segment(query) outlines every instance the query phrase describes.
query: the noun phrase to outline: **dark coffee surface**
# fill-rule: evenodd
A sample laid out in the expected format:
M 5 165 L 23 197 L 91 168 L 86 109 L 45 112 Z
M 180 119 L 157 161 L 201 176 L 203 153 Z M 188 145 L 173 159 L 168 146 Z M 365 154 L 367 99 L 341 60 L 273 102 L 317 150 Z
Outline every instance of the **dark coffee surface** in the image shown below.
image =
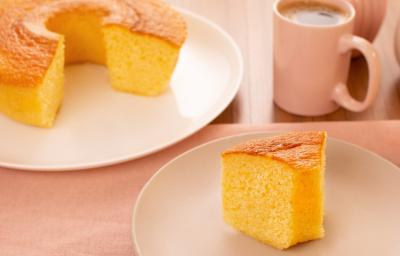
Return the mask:
M 317 1 L 296 1 L 296 2 L 280 6 L 278 11 L 283 15 L 289 19 L 301 24 L 310 25 L 315 25 L 326 26 L 338 24 L 345 22 L 348 16 L 348 14 L 340 8 Z

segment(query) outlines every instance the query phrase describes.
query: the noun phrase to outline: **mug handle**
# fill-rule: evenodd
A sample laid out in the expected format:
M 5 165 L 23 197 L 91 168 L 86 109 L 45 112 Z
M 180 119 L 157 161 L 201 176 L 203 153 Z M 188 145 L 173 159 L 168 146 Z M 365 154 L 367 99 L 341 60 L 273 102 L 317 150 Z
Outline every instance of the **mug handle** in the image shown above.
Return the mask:
M 355 99 L 351 96 L 349 92 L 346 84 L 341 83 L 335 86 L 333 93 L 333 100 L 339 105 L 347 109 L 355 112 L 359 112 L 363 111 L 369 107 L 378 95 L 379 90 L 380 86 L 381 72 L 381 66 L 378 54 L 372 45 L 366 40 L 360 37 L 352 35 L 346 35 L 341 38 L 340 43 L 339 50 L 341 54 L 345 54 L 354 49 L 358 50 L 363 54 L 366 59 L 368 66 L 369 73 L 368 90 L 365 99 L 361 102 Z

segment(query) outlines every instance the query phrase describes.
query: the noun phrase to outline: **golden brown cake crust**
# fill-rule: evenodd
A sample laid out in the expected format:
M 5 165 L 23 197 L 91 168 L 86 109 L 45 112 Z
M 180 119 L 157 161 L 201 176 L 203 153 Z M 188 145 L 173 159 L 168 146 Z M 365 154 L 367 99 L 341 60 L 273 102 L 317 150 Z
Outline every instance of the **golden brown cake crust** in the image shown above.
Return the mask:
M 295 168 L 306 169 L 316 167 L 320 165 L 321 154 L 326 138 L 326 132 L 318 131 L 310 131 L 308 132 L 292 132 L 287 134 L 256 140 L 252 140 L 235 146 L 223 152 L 222 155 L 225 156 L 231 154 L 246 154 L 269 157 L 283 162 Z
M 46 21 L 58 13 L 90 10 L 95 11 L 103 15 L 103 24 L 124 26 L 135 32 L 151 35 L 161 38 L 180 48 L 184 42 L 187 34 L 185 22 L 179 13 L 160 0 L 0 0 L 0 84 L 33 87 L 39 84 L 51 63 L 57 47 L 59 39 L 57 35 L 47 30 L 45 26 Z
M 11 9 L 0 13 L 0 84 L 27 86 L 33 86 L 37 84 L 45 73 L 52 60 L 54 54 L 56 50 L 58 42 L 53 40 L 48 40 L 31 32 L 14 17 L 21 17 L 22 13 L 21 9 Z

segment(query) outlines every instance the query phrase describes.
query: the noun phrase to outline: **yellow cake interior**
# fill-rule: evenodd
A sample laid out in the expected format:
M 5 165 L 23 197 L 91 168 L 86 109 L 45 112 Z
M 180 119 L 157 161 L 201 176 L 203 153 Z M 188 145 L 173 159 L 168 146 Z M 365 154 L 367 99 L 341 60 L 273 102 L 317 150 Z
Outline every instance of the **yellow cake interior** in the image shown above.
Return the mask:
M 12 118 L 13 119 L 24 123 L 41 127 L 52 127 L 63 97 L 64 71 L 64 39 L 61 38 L 52 62 L 43 80 L 43 82 L 35 87 L 23 87 L 11 85 L 0 84 L 0 112 Z
M 88 62 L 106 65 L 106 53 L 103 41 L 103 35 L 101 21 L 101 13 L 84 13 L 70 12 L 68 13 L 62 13 L 49 20 L 46 25 L 49 30 L 57 33 L 65 37 L 65 58 L 66 64 L 70 64 L 84 62 Z
M 285 249 L 298 243 L 320 238 L 324 236 L 323 221 L 323 205 L 324 193 L 323 189 L 325 161 L 325 145 L 321 145 L 320 164 L 311 168 L 297 168 L 273 157 L 238 152 L 222 155 L 222 191 L 224 219 L 229 224 L 238 230 L 260 241 L 281 249 Z
M 61 35 L 60 40 L 51 65 L 41 83 L 35 87 L 28 87 L 0 84 L 0 111 L 14 119 L 29 124 L 42 127 L 52 127 L 61 102 L 63 94 L 64 72 L 64 63 L 69 64 L 84 62 L 89 62 L 108 66 L 112 87 L 117 90 L 147 96 L 157 96 L 165 91 L 174 69 L 178 58 L 180 48 L 167 41 L 154 36 L 133 32 L 125 27 L 117 25 L 102 25 L 102 12 L 69 12 L 59 14 L 48 20 L 46 25 L 48 29 Z
M 112 86 L 118 90 L 142 95 L 155 96 L 160 94 L 165 91 L 178 59 L 179 49 L 168 42 L 149 35 L 145 35 L 137 33 L 133 33 L 121 27 L 113 25 L 108 25 L 103 29 L 107 54 L 107 62 L 110 74 L 111 82 Z

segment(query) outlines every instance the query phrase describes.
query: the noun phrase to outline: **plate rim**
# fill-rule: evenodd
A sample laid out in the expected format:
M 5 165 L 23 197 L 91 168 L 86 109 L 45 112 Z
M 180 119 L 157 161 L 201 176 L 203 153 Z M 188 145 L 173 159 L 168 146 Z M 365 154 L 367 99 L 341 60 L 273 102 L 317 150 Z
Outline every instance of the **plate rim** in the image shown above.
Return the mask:
M 24 171 L 43 172 L 55 172 L 78 171 L 89 170 L 101 167 L 111 166 L 141 158 L 160 151 L 178 143 L 194 134 L 206 126 L 221 114 L 235 98 L 238 93 L 243 81 L 244 73 L 244 62 L 243 55 L 240 48 L 232 36 L 219 25 L 207 18 L 181 7 L 174 6 L 172 7 L 182 14 L 184 18 L 188 17 L 197 21 L 217 32 L 222 37 L 227 40 L 235 57 L 235 67 L 237 64 L 238 70 L 237 75 L 231 77 L 235 78 L 233 82 L 228 85 L 233 89 L 229 89 L 229 94 L 225 97 L 225 101 L 220 103 L 217 107 L 209 111 L 206 115 L 201 117 L 203 120 L 196 125 L 186 131 L 180 136 L 176 136 L 163 144 L 154 146 L 148 149 L 140 151 L 135 154 L 129 154 L 104 160 L 100 160 L 88 162 L 80 163 L 45 165 L 41 164 L 37 165 L 12 163 L 0 160 L 0 167 Z
M 278 131 L 268 131 L 262 132 L 258 131 L 254 132 L 245 132 L 233 135 L 225 136 L 217 138 L 194 147 L 184 152 L 173 158 L 166 163 L 161 167 L 152 175 L 141 189 L 135 201 L 132 215 L 131 220 L 131 239 L 133 244 L 133 248 L 135 252 L 138 256 L 144 256 L 140 249 L 135 230 L 136 226 L 136 221 L 138 208 L 144 194 L 147 189 L 151 184 L 166 168 L 179 159 L 188 155 L 195 151 L 196 151 L 211 144 L 217 143 L 226 140 L 228 140 L 239 137 L 254 136 L 260 136 L 265 135 L 269 137 L 289 132 L 286 130 L 280 130 Z M 335 136 L 328 136 L 328 140 L 334 141 L 364 152 L 369 154 L 381 160 L 390 166 L 391 166 L 400 173 L 400 167 L 395 164 L 377 153 L 361 146 L 347 141 L 343 139 L 336 138 Z

